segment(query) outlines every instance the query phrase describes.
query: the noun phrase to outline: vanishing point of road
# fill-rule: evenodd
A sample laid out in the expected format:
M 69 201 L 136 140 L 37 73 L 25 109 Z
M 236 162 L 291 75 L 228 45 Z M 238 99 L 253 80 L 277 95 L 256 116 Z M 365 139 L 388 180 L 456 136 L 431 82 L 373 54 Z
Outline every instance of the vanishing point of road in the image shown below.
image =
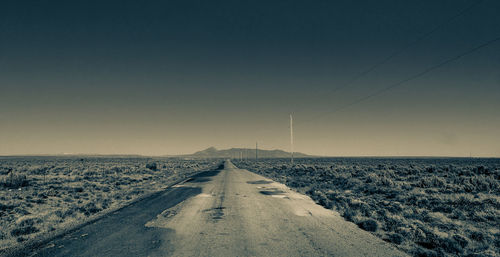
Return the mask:
M 328 210 L 316 204 L 308 197 L 291 190 L 284 185 L 243 169 L 238 169 L 229 161 L 225 161 L 223 169 L 200 173 L 162 192 L 132 204 L 93 223 L 82 227 L 33 251 L 31 256 L 221 256 L 407 256 L 389 244 L 345 220 L 332 210 Z

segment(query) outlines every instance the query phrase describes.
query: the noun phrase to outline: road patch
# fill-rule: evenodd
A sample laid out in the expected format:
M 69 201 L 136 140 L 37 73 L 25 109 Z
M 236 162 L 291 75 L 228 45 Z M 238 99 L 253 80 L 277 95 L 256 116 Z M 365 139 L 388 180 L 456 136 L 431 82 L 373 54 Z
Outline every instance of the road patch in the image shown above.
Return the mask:
M 257 180 L 255 181 L 247 181 L 248 184 L 269 184 L 273 183 L 273 181 L 265 180 Z
M 260 190 L 259 192 L 264 195 L 270 195 L 272 196 L 277 195 L 281 195 L 285 194 L 285 192 L 276 188 L 269 188 L 265 190 Z

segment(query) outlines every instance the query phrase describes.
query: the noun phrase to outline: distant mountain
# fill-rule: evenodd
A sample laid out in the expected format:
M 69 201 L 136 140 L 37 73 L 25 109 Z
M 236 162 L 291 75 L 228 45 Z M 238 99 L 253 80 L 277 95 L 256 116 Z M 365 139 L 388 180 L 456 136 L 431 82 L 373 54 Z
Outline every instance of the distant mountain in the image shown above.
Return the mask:
M 211 147 L 204 150 L 196 152 L 192 154 L 184 155 L 181 157 L 202 158 L 240 158 L 240 156 L 244 159 L 255 159 L 255 149 L 243 148 L 234 148 L 222 150 L 219 150 L 213 147 Z M 281 150 L 268 150 L 258 149 L 258 158 L 289 158 L 291 153 Z M 295 152 L 293 156 L 297 158 L 301 158 L 316 157 L 309 155 Z

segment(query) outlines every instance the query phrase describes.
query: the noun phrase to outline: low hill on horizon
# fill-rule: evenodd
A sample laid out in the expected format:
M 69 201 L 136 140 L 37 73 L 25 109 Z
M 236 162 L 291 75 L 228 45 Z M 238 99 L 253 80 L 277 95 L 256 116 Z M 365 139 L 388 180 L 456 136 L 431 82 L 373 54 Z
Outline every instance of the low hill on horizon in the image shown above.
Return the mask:
M 255 149 L 245 148 L 234 148 L 219 150 L 214 147 L 210 147 L 202 151 L 198 151 L 192 154 L 182 155 L 182 157 L 201 158 L 233 158 L 254 159 L 255 157 Z M 257 153 L 259 158 L 288 158 L 292 155 L 288 152 L 279 149 L 271 150 L 258 149 Z M 309 155 L 297 152 L 294 152 L 294 158 L 311 158 L 316 156 Z

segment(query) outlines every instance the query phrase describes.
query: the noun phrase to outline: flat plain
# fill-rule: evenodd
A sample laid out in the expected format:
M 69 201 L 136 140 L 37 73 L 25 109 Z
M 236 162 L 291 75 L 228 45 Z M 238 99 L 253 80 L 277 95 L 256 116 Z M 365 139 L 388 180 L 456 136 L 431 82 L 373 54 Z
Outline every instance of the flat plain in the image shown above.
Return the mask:
M 107 242 L 118 250 L 120 243 L 98 228 L 104 223 L 111 231 L 122 232 L 134 229 L 116 225 L 128 217 L 140 225 L 130 240 L 140 249 L 163 250 L 155 254 L 184 255 L 197 252 L 202 245 L 195 246 L 210 237 L 213 244 L 204 248 L 217 252 L 221 249 L 242 254 L 263 253 L 272 249 L 282 249 L 273 254 L 299 254 L 290 247 L 300 245 L 302 250 L 312 247 L 310 254 L 318 254 L 318 249 L 328 249 L 333 241 L 340 242 L 327 232 L 346 229 L 385 249 L 389 249 L 366 236 L 370 233 L 386 244 L 414 256 L 499 256 L 500 240 L 500 159 L 458 158 L 312 158 L 296 159 L 292 165 L 289 159 L 234 160 L 235 167 L 231 166 L 218 175 L 212 172 L 224 168 L 220 160 L 187 160 L 167 158 L 44 157 L 3 157 L 0 161 L 0 251 L 29 243 L 39 238 L 75 227 L 129 205 L 120 214 L 69 233 L 68 237 L 45 245 L 39 256 L 64 255 L 56 245 L 87 257 L 94 254 L 83 244 L 75 244 L 72 238 L 80 238 L 87 242 Z M 307 196 L 332 213 L 327 215 L 336 222 L 324 221 L 324 210 L 307 203 Z M 155 237 L 163 236 L 163 240 L 149 240 L 159 247 L 152 249 L 146 235 L 158 227 L 161 232 L 153 233 Z M 246 248 L 238 247 L 238 241 L 230 248 L 216 248 L 240 236 Z M 343 247 L 333 247 L 330 252 L 345 250 L 344 255 L 357 255 L 345 243 Z M 309 235 L 283 249 L 294 232 L 301 231 L 294 239 Z M 314 220 L 320 218 L 324 227 L 308 227 L 306 220 Z M 281 229 L 272 230 L 273 224 L 287 227 L 288 234 Z M 237 229 L 226 231 L 229 227 L 219 224 L 230 224 Z M 200 172 L 208 172 L 213 175 L 199 177 Z M 179 241 L 179 235 L 192 239 Z M 251 175 L 245 169 L 264 176 Z M 308 207 L 297 211 L 297 205 Z M 274 235 L 274 239 L 259 241 Z M 285 205 L 294 199 L 299 202 Z M 149 252 L 138 250 L 136 254 Z M 337 212 L 340 219 L 333 218 Z M 365 230 L 366 235 L 356 231 Z M 273 243 L 275 247 L 264 247 Z

